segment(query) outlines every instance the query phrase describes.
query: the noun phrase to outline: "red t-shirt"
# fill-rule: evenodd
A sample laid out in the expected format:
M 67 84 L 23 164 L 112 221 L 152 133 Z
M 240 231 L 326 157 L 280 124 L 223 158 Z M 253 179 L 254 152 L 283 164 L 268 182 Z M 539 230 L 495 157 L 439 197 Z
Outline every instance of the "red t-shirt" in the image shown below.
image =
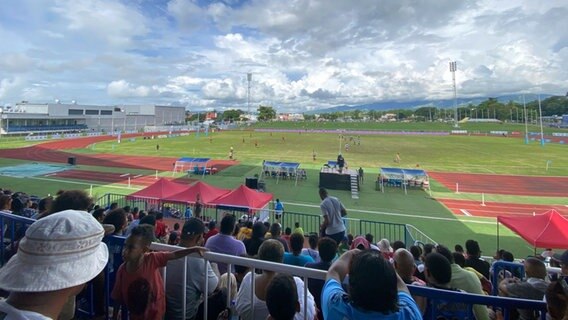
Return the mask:
M 165 237 L 167 234 L 167 227 L 165 223 L 161 221 L 156 221 L 155 228 L 155 236 L 159 239 Z
M 159 272 L 159 268 L 166 266 L 168 259 L 169 252 L 151 252 L 144 255 L 143 262 L 139 269 L 133 273 L 126 272 L 125 262 L 119 267 L 111 297 L 122 304 L 126 305 L 129 312 L 129 319 L 136 320 L 140 319 L 153 320 L 162 320 L 165 313 L 166 305 L 163 280 Z
M 204 244 L 207 240 L 207 239 L 219 233 L 218 229 L 216 228 L 214 229 L 212 229 L 207 232 L 204 236 Z

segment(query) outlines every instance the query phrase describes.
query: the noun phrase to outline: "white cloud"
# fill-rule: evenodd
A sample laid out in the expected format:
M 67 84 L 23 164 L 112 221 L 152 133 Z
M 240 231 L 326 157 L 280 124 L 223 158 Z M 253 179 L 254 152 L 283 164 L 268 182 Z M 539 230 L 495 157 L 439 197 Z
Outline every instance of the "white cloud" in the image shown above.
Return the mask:
M 191 108 L 247 107 L 247 72 L 254 73 L 251 88 L 251 105 L 271 104 L 280 109 L 299 110 L 347 104 L 361 104 L 379 101 L 452 98 L 452 89 L 448 61 L 458 61 L 458 94 L 462 96 L 489 96 L 522 92 L 564 94 L 568 85 L 568 35 L 558 30 L 568 30 L 568 2 L 560 0 L 542 2 L 510 0 L 425 1 L 419 0 L 392 1 L 384 0 L 291 1 L 265 0 L 203 2 L 195 0 L 143 1 L 121 0 L 19 0 L 0 11 L 0 38 L 11 46 L 0 47 L 0 105 L 25 99 L 50 100 L 54 98 L 73 99 L 87 103 L 135 103 L 186 104 Z

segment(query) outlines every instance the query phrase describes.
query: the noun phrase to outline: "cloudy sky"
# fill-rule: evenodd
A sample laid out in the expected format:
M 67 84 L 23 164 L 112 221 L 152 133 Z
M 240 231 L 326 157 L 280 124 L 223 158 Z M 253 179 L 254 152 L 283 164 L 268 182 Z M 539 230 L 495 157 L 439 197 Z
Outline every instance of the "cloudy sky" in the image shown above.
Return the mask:
M 459 96 L 488 96 L 523 92 L 565 94 L 568 89 L 568 0 L 498 0 L 463 1 L 449 0 L 230 0 L 220 1 L 186 0 L 19 0 L 2 2 L 0 10 L 0 106 L 20 101 L 49 102 L 59 98 L 63 103 L 75 100 L 83 104 L 180 104 L 196 109 L 247 108 L 247 73 L 252 73 L 251 105 L 269 104 L 281 111 L 298 111 L 346 104 L 351 105 L 376 102 L 452 98 L 452 82 L 448 62 L 456 59 L 458 66 L 457 79 Z

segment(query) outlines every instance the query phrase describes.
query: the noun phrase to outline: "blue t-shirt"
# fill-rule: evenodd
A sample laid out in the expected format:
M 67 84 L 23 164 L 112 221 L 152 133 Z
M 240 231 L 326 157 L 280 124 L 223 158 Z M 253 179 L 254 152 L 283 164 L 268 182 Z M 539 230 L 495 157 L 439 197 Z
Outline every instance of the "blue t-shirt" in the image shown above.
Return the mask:
M 283 263 L 285 264 L 299 266 L 304 267 L 306 263 L 311 263 L 315 262 L 311 256 L 299 254 L 301 255 L 295 256 L 294 257 L 293 253 L 287 252 L 285 252 L 284 255 Z
M 282 203 L 280 202 L 276 202 L 274 210 L 277 211 L 283 211 L 283 207 L 284 208 Z
M 422 320 L 422 316 L 415 302 L 409 294 L 405 292 L 398 292 L 398 301 L 399 311 L 395 313 L 385 314 L 378 312 L 360 310 L 350 304 L 348 296 L 339 283 L 333 279 L 329 279 L 325 284 L 322 293 L 321 302 L 323 315 L 326 320 L 363 319 L 414 320 Z

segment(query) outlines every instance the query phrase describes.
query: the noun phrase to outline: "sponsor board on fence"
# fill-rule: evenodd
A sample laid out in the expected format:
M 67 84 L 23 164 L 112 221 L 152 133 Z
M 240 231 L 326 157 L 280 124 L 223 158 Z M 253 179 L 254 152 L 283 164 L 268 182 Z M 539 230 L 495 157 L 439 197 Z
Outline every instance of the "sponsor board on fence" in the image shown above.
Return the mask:
M 490 131 L 490 134 L 493 135 L 507 135 L 508 133 L 508 131 Z
M 36 141 L 47 140 L 48 138 L 48 136 L 46 135 L 36 136 L 32 135 L 30 136 L 26 136 L 25 139 L 27 141 Z

